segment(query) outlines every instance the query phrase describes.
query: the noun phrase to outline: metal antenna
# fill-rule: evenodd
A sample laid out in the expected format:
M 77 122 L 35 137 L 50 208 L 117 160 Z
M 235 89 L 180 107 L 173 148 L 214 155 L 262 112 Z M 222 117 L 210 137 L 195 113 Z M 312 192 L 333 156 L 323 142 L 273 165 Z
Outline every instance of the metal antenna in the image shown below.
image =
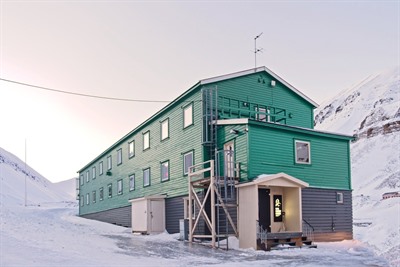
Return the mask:
M 261 33 L 254 38 L 254 47 L 255 63 L 255 70 L 257 67 L 257 54 L 258 52 L 262 52 L 263 48 L 260 48 L 258 49 L 256 44 L 257 40 L 263 33 L 262 31 Z

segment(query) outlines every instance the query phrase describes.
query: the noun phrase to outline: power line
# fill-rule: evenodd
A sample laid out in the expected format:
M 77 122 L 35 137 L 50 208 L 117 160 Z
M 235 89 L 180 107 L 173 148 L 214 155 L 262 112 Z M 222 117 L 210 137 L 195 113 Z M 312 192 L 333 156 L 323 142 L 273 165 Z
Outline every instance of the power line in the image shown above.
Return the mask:
M 54 92 L 73 95 L 93 98 L 111 100 L 118 101 L 139 102 L 152 103 L 150 102 L 159 103 L 168 103 L 172 101 L 160 100 L 149 100 L 137 99 L 119 98 L 102 96 L 86 94 L 79 93 L 73 92 L 44 87 L 30 84 L 11 80 L 0 78 L 1 81 L 27 86 L 35 88 Z

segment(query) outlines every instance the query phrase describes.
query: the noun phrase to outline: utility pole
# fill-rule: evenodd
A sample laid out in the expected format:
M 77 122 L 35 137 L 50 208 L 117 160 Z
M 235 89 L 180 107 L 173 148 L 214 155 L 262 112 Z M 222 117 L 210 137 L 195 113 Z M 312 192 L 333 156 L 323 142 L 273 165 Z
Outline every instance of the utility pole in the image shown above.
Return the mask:
M 257 53 L 262 52 L 263 49 L 261 48 L 258 49 L 256 44 L 257 40 L 263 33 L 262 31 L 261 33 L 254 38 L 254 48 L 255 64 L 255 70 L 257 67 Z

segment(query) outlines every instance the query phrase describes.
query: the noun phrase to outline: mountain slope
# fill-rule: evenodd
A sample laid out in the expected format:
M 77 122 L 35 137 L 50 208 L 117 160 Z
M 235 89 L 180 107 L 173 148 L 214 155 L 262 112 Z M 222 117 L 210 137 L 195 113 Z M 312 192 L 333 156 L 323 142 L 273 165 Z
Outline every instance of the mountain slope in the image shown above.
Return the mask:
M 344 91 L 331 100 L 323 104 L 315 112 L 315 128 L 317 129 L 355 135 L 356 139 L 351 145 L 352 183 L 353 189 L 353 210 L 355 238 L 367 243 L 375 248 L 376 253 L 385 257 L 395 266 L 400 265 L 399 255 L 400 251 L 400 198 L 382 200 L 382 193 L 400 191 L 400 82 L 400 67 L 395 68 L 378 74 L 371 75 L 363 81 Z
M 52 183 L 37 172 L 28 165 L 27 165 L 18 158 L 4 149 L 0 148 L 0 180 L 1 184 L 0 197 L 0 205 L 3 205 L 6 200 L 7 205 L 25 205 L 25 180 L 26 178 L 27 198 L 27 205 L 38 205 L 51 202 L 74 201 L 74 197 L 69 193 L 75 188 L 75 179 L 68 180 L 62 183 L 61 186 Z

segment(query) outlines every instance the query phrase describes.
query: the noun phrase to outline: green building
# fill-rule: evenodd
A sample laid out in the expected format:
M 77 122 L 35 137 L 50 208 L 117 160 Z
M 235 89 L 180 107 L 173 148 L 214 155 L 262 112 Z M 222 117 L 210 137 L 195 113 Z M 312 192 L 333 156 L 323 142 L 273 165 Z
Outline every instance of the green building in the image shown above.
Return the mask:
M 189 228 L 200 237 L 212 233 L 219 238 L 232 234 L 239 236 L 240 247 L 263 247 L 262 243 L 267 244 L 266 238 L 281 242 L 279 234 L 292 233 L 312 234 L 315 240 L 335 240 L 352 239 L 352 205 L 349 143 L 351 136 L 313 130 L 313 110 L 317 107 L 316 103 L 267 68 L 262 67 L 202 80 L 123 137 L 79 170 L 79 216 L 129 227 L 134 231 L 152 233 L 166 230 L 170 233 L 178 233 L 182 227 L 182 219 L 189 219 Z M 193 191 L 198 200 L 189 198 L 189 176 L 193 182 Z M 207 189 L 214 183 L 212 194 L 215 198 L 210 198 Z M 211 216 L 215 222 L 210 229 Z M 198 216 L 200 222 L 194 226 Z M 211 184 L 210 176 L 214 177 Z M 288 240 L 288 236 L 281 236 Z

